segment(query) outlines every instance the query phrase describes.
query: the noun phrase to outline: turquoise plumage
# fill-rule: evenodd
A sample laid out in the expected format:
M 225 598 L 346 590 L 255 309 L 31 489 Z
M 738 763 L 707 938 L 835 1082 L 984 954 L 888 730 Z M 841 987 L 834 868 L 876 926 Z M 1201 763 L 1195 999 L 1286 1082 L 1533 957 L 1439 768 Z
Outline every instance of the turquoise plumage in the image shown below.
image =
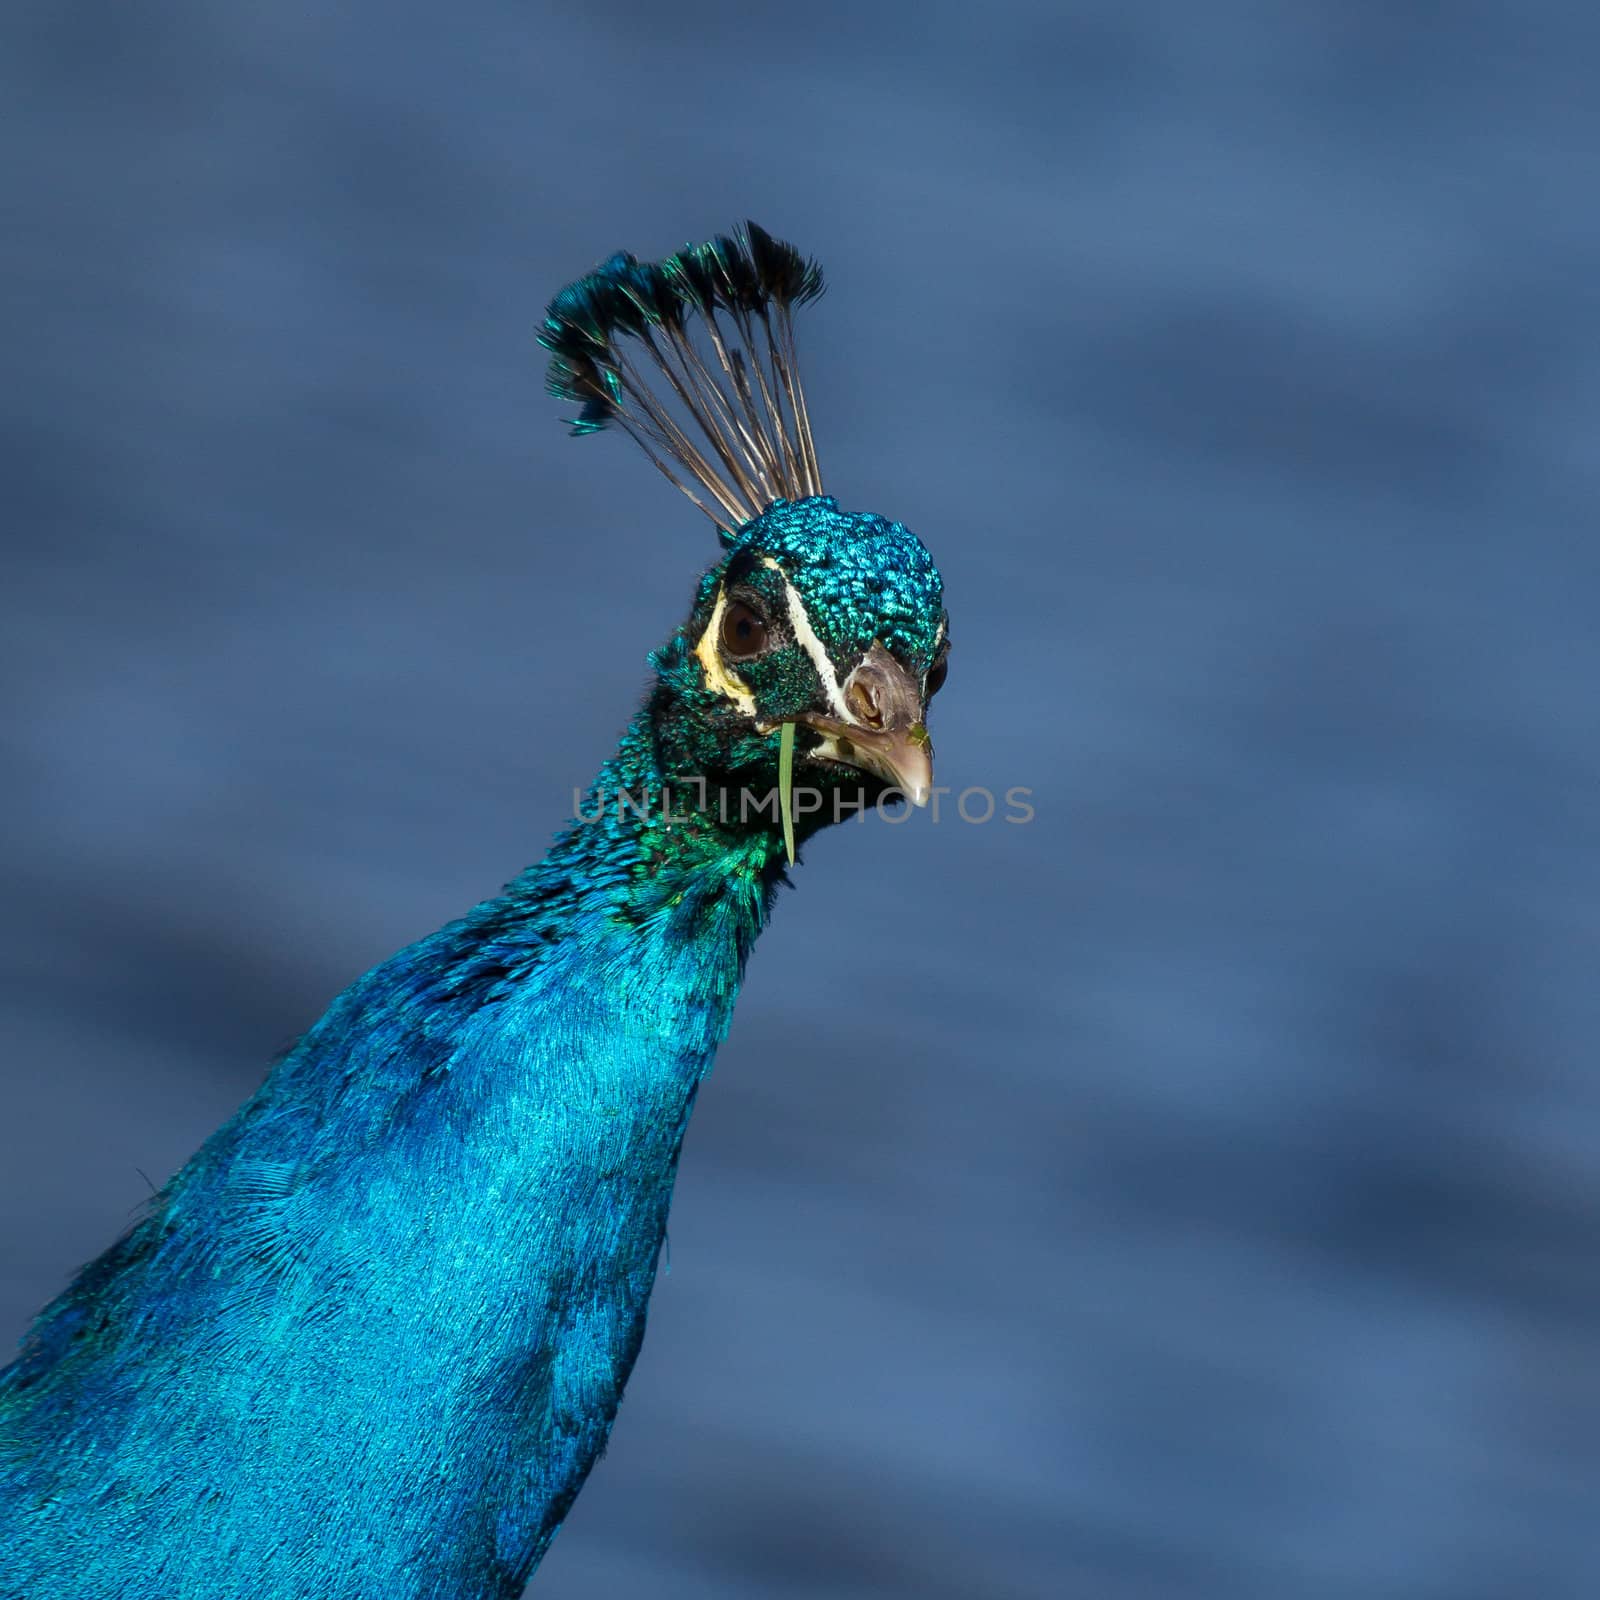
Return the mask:
M 948 646 L 940 577 L 920 542 L 900 524 L 844 512 L 820 491 L 788 313 L 821 287 L 816 268 L 753 227 L 650 268 L 620 257 L 556 298 L 545 331 L 556 389 L 586 406 L 585 432 L 615 420 L 713 501 L 726 549 L 698 586 L 690 615 L 653 657 L 653 687 L 579 810 L 545 857 L 494 898 L 357 979 L 154 1200 L 143 1218 L 42 1313 L 0 1384 L 0 1596 L 15 1600 L 509 1600 L 520 1593 L 604 1445 L 641 1341 L 684 1130 L 786 866 L 776 787 L 782 728 L 796 729 L 797 838 L 898 786 L 920 801 L 932 772 L 923 716 Z M 678 416 L 645 390 L 627 337 L 667 374 Z

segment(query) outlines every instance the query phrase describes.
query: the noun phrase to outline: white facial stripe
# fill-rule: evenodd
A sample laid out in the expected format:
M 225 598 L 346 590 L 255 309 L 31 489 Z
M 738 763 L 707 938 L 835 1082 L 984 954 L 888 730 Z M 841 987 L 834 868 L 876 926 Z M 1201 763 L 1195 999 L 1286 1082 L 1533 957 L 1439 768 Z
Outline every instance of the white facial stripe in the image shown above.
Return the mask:
M 779 573 L 783 581 L 791 624 L 796 640 L 808 654 L 826 693 L 833 712 L 843 720 L 858 724 L 858 720 L 849 710 L 832 664 L 826 650 L 811 624 L 803 602 L 777 561 L 769 556 L 764 556 L 761 564 Z
M 724 666 L 718 648 L 721 625 L 726 605 L 726 593 L 719 587 L 716 601 L 709 621 L 695 649 L 695 655 L 702 667 L 707 687 L 731 701 L 748 716 L 756 713 L 756 703 L 749 689 Z

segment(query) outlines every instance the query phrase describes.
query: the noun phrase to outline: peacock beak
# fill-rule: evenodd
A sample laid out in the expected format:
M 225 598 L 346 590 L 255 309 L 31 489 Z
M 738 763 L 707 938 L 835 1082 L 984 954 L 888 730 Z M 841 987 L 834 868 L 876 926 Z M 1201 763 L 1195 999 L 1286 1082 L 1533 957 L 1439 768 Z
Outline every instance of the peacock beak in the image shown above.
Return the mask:
M 905 794 L 912 806 L 925 807 L 931 795 L 933 748 L 923 720 L 924 710 L 920 683 L 880 645 L 874 644 L 843 685 L 843 700 L 849 719 L 805 713 L 798 719 L 824 736 L 814 755 L 844 763 L 873 774 Z
M 933 774 L 931 741 L 920 720 L 906 729 L 880 733 L 857 730 L 830 735 L 817 752 L 876 775 L 904 793 L 914 807 L 927 806 L 931 791 Z

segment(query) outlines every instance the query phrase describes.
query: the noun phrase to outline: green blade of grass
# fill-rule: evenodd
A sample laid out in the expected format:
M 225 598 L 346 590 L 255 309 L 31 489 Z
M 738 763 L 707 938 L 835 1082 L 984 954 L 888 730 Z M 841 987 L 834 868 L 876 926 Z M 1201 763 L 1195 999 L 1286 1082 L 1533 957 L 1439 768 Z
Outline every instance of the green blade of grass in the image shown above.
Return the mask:
M 779 793 L 784 840 L 789 865 L 793 866 L 795 859 L 792 798 L 793 763 L 795 734 L 795 723 L 786 721 L 782 726 L 780 737 L 779 762 Z

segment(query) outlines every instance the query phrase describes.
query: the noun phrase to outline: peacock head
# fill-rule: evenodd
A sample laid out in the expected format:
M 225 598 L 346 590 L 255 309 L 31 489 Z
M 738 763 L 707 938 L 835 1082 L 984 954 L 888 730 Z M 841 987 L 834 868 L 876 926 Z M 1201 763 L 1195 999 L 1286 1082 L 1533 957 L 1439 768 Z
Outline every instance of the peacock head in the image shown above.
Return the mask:
M 796 250 L 749 222 L 741 233 L 693 245 L 655 264 L 620 253 L 555 296 L 539 340 L 550 351 L 549 392 L 582 405 L 572 430 L 583 435 L 616 424 L 641 446 L 660 471 L 718 525 L 726 551 L 702 580 L 690 618 L 653 660 L 659 679 L 652 705 L 658 745 L 670 775 L 743 790 L 788 789 L 794 783 L 866 802 L 896 789 L 918 806 L 927 802 L 933 779 L 926 704 L 943 682 L 949 637 L 940 575 L 919 539 L 901 524 L 873 515 L 844 513 L 822 486 L 794 344 L 793 311 L 822 292 L 822 272 Z M 809 827 L 832 819 L 820 805 Z M 647 383 L 641 354 L 659 376 Z
M 656 718 L 675 760 L 725 787 L 765 789 L 777 782 L 783 725 L 794 724 L 795 783 L 812 791 L 871 802 L 893 789 L 922 806 L 932 787 L 932 746 L 926 727 L 928 702 L 943 683 L 949 649 L 940 574 L 920 540 L 906 527 L 874 515 L 844 513 L 829 495 L 794 500 L 779 500 L 734 533 L 725 557 L 701 581 L 691 617 L 654 660 L 660 679 Z M 820 823 L 841 807 L 801 806 Z

